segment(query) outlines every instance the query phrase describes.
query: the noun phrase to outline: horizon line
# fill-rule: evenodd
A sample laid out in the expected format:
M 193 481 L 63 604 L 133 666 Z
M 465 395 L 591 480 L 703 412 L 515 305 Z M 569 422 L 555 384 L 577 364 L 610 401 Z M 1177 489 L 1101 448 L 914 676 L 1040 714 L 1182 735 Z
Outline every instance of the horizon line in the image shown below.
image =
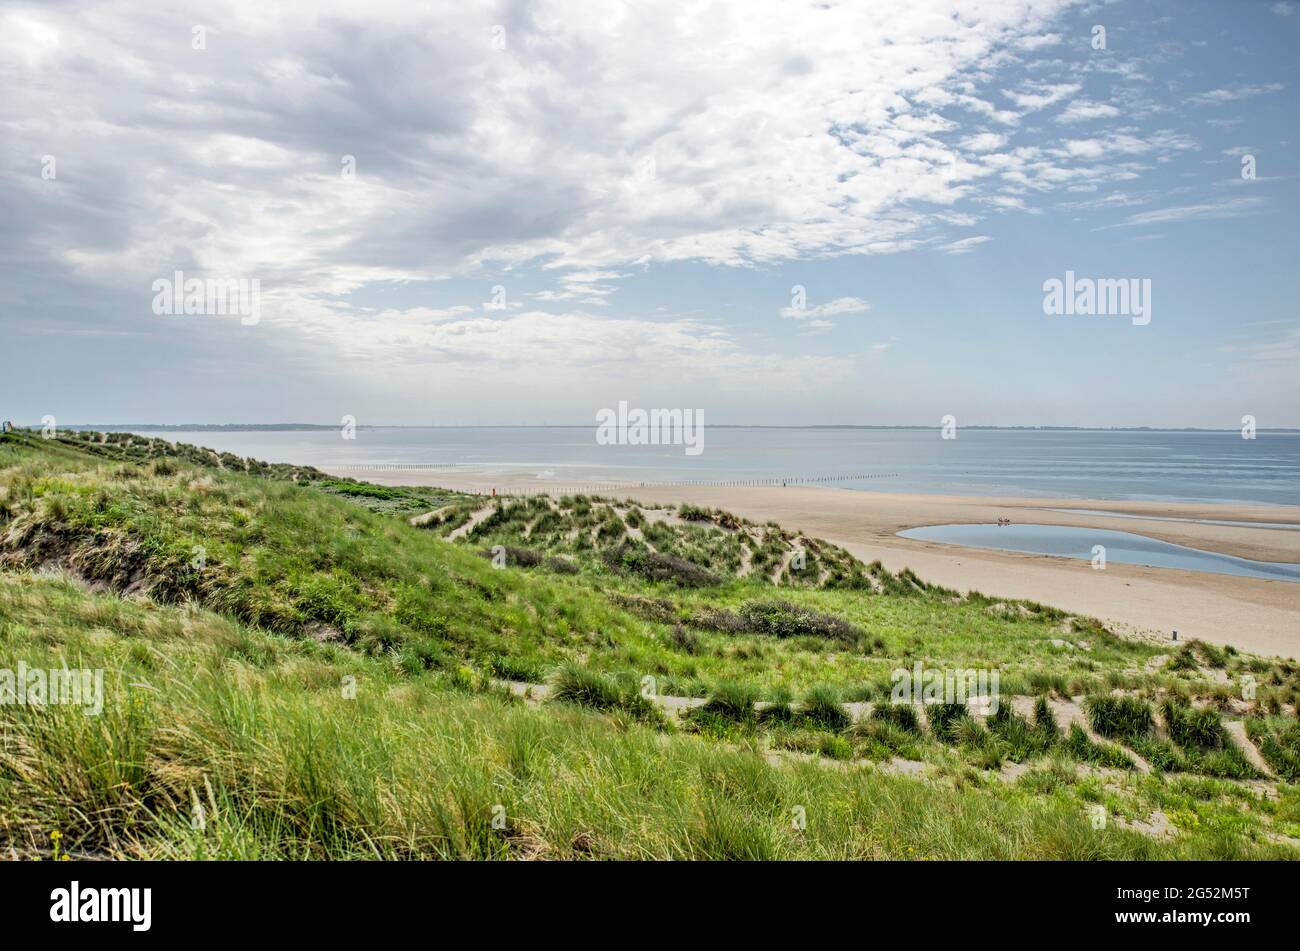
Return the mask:
M 190 423 L 178 424 L 156 423 L 80 423 L 57 425 L 59 429 L 82 431 L 160 431 L 164 432 L 205 431 L 326 431 L 340 429 L 340 424 L 331 423 L 277 422 L 273 423 Z M 963 424 L 955 428 L 963 430 L 1126 432 L 1183 432 L 1238 433 L 1241 427 L 1164 426 L 1138 425 L 1115 426 Z M 724 429 L 832 429 L 855 430 L 926 430 L 942 428 L 942 424 L 865 424 L 841 423 L 785 424 L 740 423 L 710 423 L 708 427 Z M 590 429 L 596 424 L 552 423 L 378 424 L 358 424 L 354 428 L 364 429 Z M 1300 427 L 1255 427 L 1257 433 L 1300 433 Z M 40 423 L 17 427 L 40 430 Z

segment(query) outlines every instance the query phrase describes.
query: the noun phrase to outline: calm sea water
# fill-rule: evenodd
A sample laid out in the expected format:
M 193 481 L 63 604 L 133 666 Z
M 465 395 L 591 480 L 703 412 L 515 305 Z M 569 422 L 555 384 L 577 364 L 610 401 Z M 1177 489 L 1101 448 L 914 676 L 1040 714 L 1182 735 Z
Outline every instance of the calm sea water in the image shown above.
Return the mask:
M 956 439 L 944 440 L 937 429 L 881 430 L 707 427 L 702 455 L 687 456 L 681 446 L 610 446 L 597 444 L 593 428 L 361 428 L 353 441 L 343 439 L 338 431 L 240 432 L 209 431 L 149 433 L 269 461 L 317 465 L 453 465 L 474 470 L 533 475 L 544 481 L 716 482 L 817 480 L 843 489 L 978 495 L 1300 504 L 1300 434 L 1262 434 L 1250 441 L 1235 433 L 1121 432 L 960 430 Z

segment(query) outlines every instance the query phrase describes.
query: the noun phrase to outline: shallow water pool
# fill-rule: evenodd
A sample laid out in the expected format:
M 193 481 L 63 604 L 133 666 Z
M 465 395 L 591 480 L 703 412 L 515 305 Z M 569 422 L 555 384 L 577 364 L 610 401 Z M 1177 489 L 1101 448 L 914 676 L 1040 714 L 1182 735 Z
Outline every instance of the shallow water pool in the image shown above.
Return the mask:
M 900 537 L 978 548 L 1037 554 L 1092 561 L 1095 546 L 1102 545 L 1108 562 L 1226 574 L 1267 579 L 1300 582 L 1300 564 L 1262 562 L 1183 546 L 1123 531 L 1037 524 L 1014 524 L 1007 526 L 984 523 L 925 526 L 898 532 Z

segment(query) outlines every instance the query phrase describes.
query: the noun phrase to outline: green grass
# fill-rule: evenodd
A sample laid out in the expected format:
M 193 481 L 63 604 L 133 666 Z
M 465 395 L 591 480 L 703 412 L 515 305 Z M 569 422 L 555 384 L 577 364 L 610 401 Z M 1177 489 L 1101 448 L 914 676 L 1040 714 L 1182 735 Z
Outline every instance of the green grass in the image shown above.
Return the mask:
M 29 855 L 48 854 L 50 830 L 59 830 L 71 854 L 159 858 L 893 858 L 1182 858 L 1282 856 L 1282 848 L 1201 829 L 1166 843 L 1119 829 L 1093 830 L 1083 809 L 1068 796 L 1046 798 L 1015 785 L 957 790 L 862 768 L 833 769 L 812 763 L 771 766 L 756 752 L 662 732 L 560 703 L 534 708 L 435 671 L 410 679 L 385 660 L 263 632 L 197 608 L 161 607 L 87 593 L 66 581 L 0 577 L 6 649 L 34 664 L 56 653 L 72 664 L 109 669 L 104 716 L 88 718 L 75 708 L 0 708 L 8 741 L 0 750 L 0 839 Z M 789 819 L 797 805 L 807 814 L 807 829 L 795 831 Z M 353 700 L 339 688 L 344 675 L 356 678 Z
M 570 664 L 563 667 L 554 676 L 550 699 L 556 702 L 569 703 L 605 712 L 625 713 L 642 722 L 663 727 L 666 723 L 664 716 L 650 700 L 605 674 Z
M 1149 703 L 1141 698 L 1133 697 L 1091 696 L 1085 702 L 1085 707 L 1091 726 L 1099 735 L 1131 744 L 1148 738 L 1154 730 L 1154 720 Z
M 1300 722 L 1279 717 L 1253 718 L 1247 722 L 1247 734 L 1258 746 L 1261 754 L 1270 767 L 1283 779 L 1293 782 L 1300 782 Z
M 1250 734 L 1282 779 L 1294 781 L 1296 665 L 1197 648 L 1190 669 L 1149 670 L 1156 649 L 1048 607 L 960 595 L 855 559 L 831 545 L 714 511 L 687 517 L 602 498 L 476 500 L 433 489 L 388 489 L 142 439 L 78 437 L 49 441 L 19 433 L 0 438 L 0 650 L 16 664 L 104 668 L 107 706 L 99 718 L 63 707 L 0 707 L 0 845 L 41 856 L 55 828 L 75 854 L 153 857 L 956 858 L 1269 857 L 1287 852 L 1264 834 L 1300 826 L 1289 792 L 1267 801 L 1237 797 L 1233 781 L 1256 775 L 1210 710 L 1221 686 L 1197 676 L 1200 661 L 1259 679 L 1262 700 Z M 1077 727 L 1062 739 L 1043 698 L 1028 720 L 1005 706 L 985 724 L 958 705 L 927 709 L 928 732 L 913 707 L 887 704 L 893 669 L 924 667 L 998 669 L 1004 694 L 1104 695 L 1115 689 L 1183 699 L 1161 710 L 1171 744 L 1142 732 L 1137 702 L 1088 707 L 1096 731 L 1124 741 L 1163 773 L 1124 784 L 1125 807 L 1138 816 L 1167 802 L 1188 827 L 1168 843 L 1121 830 L 1092 831 L 1085 807 L 1098 794 L 1080 768 L 1131 764 L 1119 746 L 1092 743 Z M 649 676 L 658 694 L 708 698 L 677 724 L 640 690 Z M 550 682 L 552 703 L 526 704 L 495 681 Z M 1091 639 L 1088 655 L 1064 655 L 1051 645 L 1065 622 Z M 1030 766 L 1031 783 L 1005 781 L 987 773 L 1009 759 Z M 776 571 L 794 546 L 806 551 L 808 571 L 792 578 Z M 877 700 L 871 715 L 851 725 L 841 700 Z M 909 759 L 927 772 L 892 776 L 870 763 Z M 460 542 L 444 537 L 478 512 L 489 516 Z M 1193 778 L 1220 791 L 1213 803 L 1186 795 Z M 418 528 L 407 521 L 426 505 L 438 514 Z M 482 555 L 499 544 L 507 551 L 504 568 Z M 807 811 L 807 830 L 789 826 L 794 807 Z
M 907 734 L 918 735 L 923 731 L 914 705 L 903 703 L 883 703 L 875 706 L 870 714 L 872 720 L 889 724 Z

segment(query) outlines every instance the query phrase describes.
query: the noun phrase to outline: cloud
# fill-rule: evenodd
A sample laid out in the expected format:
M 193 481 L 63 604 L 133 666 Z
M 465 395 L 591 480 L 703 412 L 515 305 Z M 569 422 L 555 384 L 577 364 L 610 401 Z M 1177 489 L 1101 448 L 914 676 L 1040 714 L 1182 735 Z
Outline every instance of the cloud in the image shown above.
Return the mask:
M 994 239 L 989 236 L 983 235 L 978 235 L 957 240 L 941 246 L 941 250 L 948 254 L 963 254 L 968 253 L 978 246 Z
M 1273 4 L 1271 8 L 1272 12 L 1280 16 L 1291 16 L 1300 13 L 1300 3 L 1294 2 L 1294 0 L 1284 0 L 1284 2 L 1277 2 Z
M 1204 203 L 1171 207 L 1138 213 L 1127 218 L 1120 226 L 1142 226 L 1194 220 L 1215 220 L 1245 216 L 1254 213 L 1264 206 L 1264 202 L 1259 198 L 1247 197 L 1245 198 L 1233 198 Z
M 1003 147 L 1007 142 L 1007 136 L 998 133 L 985 132 L 966 137 L 960 143 L 961 148 L 969 151 L 982 152 L 994 151 Z
M 0 56 L 8 91 L 0 111 L 8 146 L 0 186 L 13 196 L 11 241 L 43 252 L 81 277 L 131 288 L 176 268 L 216 276 L 246 276 L 311 295 L 343 295 L 387 281 L 421 281 L 535 263 L 581 271 L 680 261 L 743 267 L 824 255 L 892 253 L 921 245 L 941 222 L 933 212 L 966 198 L 982 171 L 942 138 L 974 109 L 1001 123 L 1016 119 L 979 95 L 1009 45 L 1024 55 L 1054 38 L 1047 28 L 1068 0 L 991 0 L 954 19 L 945 0 L 875 10 L 851 3 L 797 9 L 776 1 L 738 8 L 668 15 L 659 7 L 542 1 L 479 17 L 458 4 L 289 2 L 270 15 L 263 5 L 233 0 L 164 16 L 126 14 L 110 0 L 89 0 L 75 18 L 41 6 L 0 12 Z M 596 302 L 610 298 L 611 283 L 560 280 L 543 299 Z M 1073 87 L 1034 87 L 1010 94 L 1026 109 L 1057 99 Z M 58 185 L 41 181 L 33 155 L 59 158 Z M 204 50 L 176 22 L 207 24 Z
M 1101 118 L 1111 118 L 1119 115 L 1119 109 L 1109 104 L 1092 102 L 1085 100 L 1075 100 L 1069 104 L 1063 112 L 1055 118 L 1056 122 L 1065 124 L 1093 120 Z
M 0 307 L 16 325 L 62 321 L 69 331 L 152 334 L 148 359 L 190 369 L 176 354 L 186 346 L 206 360 L 207 324 L 159 324 L 148 311 L 152 278 L 168 274 L 261 279 L 264 323 L 221 354 L 232 392 L 278 368 L 369 379 L 377 392 L 402 394 L 397 379 L 436 375 L 496 387 L 504 378 L 574 384 L 677 364 L 699 377 L 760 391 L 770 373 L 816 387 L 845 368 L 837 358 L 782 361 L 731 325 L 744 322 L 737 283 L 792 263 L 923 249 L 961 255 L 989 240 L 983 221 L 1054 209 L 1052 193 L 1138 192 L 1132 182 L 1192 146 L 1186 134 L 1150 128 L 1151 115 L 1123 93 L 1148 81 L 1134 65 L 1086 53 L 1066 15 L 1078 6 L 1070 0 L 980 0 L 953 16 L 951 0 L 881 4 L 757 1 L 743 5 L 540 0 L 485 6 L 400 0 L 174 3 L 164 13 L 107 0 L 0 6 L 0 253 L 16 265 L 0 290 Z M 841 297 L 792 316 L 783 334 L 824 329 L 869 307 L 858 297 Z M 1208 105 L 1282 88 L 1246 85 L 1202 93 Z M 509 285 L 508 309 L 484 312 L 488 286 Z M 207 25 L 205 49 L 192 47 L 189 23 Z M 57 158 L 58 178 L 41 178 L 43 155 Z M 860 289 L 851 284 L 824 290 L 826 298 Z M 1220 206 L 1187 217 L 1235 213 Z M 1182 120 L 1174 107 L 1159 122 Z
M 1057 84 L 1036 83 L 1028 85 L 1017 91 L 1004 91 L 1003 95 L 1011 100 L 1019 107 L 1029 112 L 1040 110 L 1054 104 L 1079 91 L 1082 86 L 1073 83 Z
M 580 270 L 566 272 L 560 276 L 560 287 L 533 293 L 529 295 L 532 299 L 540 301 L 574 301 L 585 304 L 603 306 L 607 305 L 609 297 L 615 293 L 617 286 L 608 282 L 624 278 L 627 274 L 611 270 Z
M 1236 86 L 1219 88 L 1191 96 L 1190 101 L 1197 104 L 1206 105 L 1218 105 L 1281 91 L 1285 87 L 1282 83 L 1255 84 L 1240 84 Z
M 871 308 L 869 303 L 857 297 L 842 297 L 820 305 L 800 308 L 791 306 L 781 309 L 780 316 L 801 321 L 814 321 L 816 326 L 824 328 L 834 324 L 825 321 L 825 318 L 865 312 Z

